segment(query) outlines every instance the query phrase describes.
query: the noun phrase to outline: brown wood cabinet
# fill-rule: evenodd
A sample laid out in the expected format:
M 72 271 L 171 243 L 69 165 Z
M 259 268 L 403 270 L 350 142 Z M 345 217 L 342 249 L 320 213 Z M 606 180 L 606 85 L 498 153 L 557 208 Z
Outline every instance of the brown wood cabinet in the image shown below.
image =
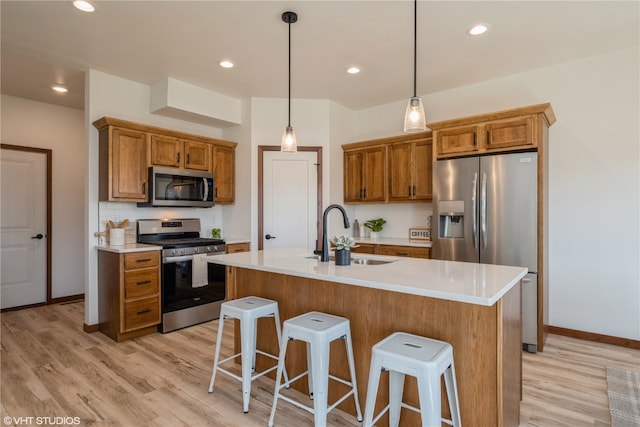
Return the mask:
M 551 107 L 548 103 L 474 116 L 427 124 L 433 132 L 434 147 L 433 152 L 434 160 L 438 159 L 495 152 L 502 152 L 537 149 L 541 143 L 543 129 L 554 123 L 556 119 Z
M 388 163 L 389 189 L 388 198 L 389 202 L 420 200 L 427 201 L 432 199 L 432 169 L 431 165 L 432 159 L 432 138 L 422 138 L 414 140 L 389 144 Z
M 98 281 L 100 305 L 99 312 L 99 330 L 114 340 L 120 342 L 152 333 L 157 331 L 157 326 L 161 320 L 160 297 L 160 251 L 151 251 L 128 253 L 117 253 L 98 250 Z
M 247 252 L 250 250 L 250 243 L 246 242 L 242 242 L 244 243 L 239 243 L 227 244 L 226 247 L 226 253 Z
M 235 202 L 235 146 L 229 146 L 215 145 L 213 148 L 213 168 L 215 191 L 215 199 L 217 204 L 230 204 Z
M 431 132 L 416 133 L 348 144 L 343 144 L 344 158 L 344 203 L 387 203 L 429 201 L 432 197 L 432 145 Z
M 144 132 L 113 126 L 108 126 L 100 130 L 99 139 L 99 155 L 100 159 L 99 170 L 99 199 L 103 201 L 134 202 L 146 201 L 147 197 L 147 136 Z
M 212 171 L 211 152 L 211 144 L 195 141 L 191 141 L 162 135 L 150 134 L 151 150 L 151 165 L 164 166 L 205 171 Z
M 387 150 L 386 146 L 377 146 L 362 149 L 344 150 L 344 199 L 345 203 L 384 202 L 386 199 L 386 160 Z
M 155 165 L 213 172 L 216 182 L 217 204 L 230 204 L 235 202 L 235 149 L 237 144 L 233 142 L 179 132 L 108 117 L 104 117 L 92 123 L 99 131 L 99 154 L 100 158 L 99 199 L 103 201 L 138 202 L 147 201 L 148 167 Z
M 352 248 L 352 252 L 357 253 L 361 253 L 382 255 L 417 258 L 430 258 L 430 247 L 406 246 L 400 245 L 378 244 L 359 243 L 358 247 Z

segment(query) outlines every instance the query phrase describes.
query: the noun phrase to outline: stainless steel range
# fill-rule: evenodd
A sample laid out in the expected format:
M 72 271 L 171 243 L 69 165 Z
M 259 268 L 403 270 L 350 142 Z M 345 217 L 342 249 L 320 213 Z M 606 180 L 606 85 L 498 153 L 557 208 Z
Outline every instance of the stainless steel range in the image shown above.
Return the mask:
M 226 297 L 226 285 L 225 266 L 208 263 L 206 258 L 227 252 L 224 239 L 200 238 L 200 220 L 196 218 L 190 219 L 145 219 L 137 221 L 137 242 L 163 246 L 161 283 L 162 291 L 162 322 L 158 329 L 163 333 L 219 318 L 220 308 Z

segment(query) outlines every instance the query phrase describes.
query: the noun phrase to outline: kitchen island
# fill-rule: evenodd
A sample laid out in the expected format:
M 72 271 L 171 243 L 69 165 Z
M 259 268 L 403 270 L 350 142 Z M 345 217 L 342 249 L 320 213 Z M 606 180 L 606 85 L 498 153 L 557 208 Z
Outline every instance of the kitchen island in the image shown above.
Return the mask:
M 463 425 L 482 426 L 518 426 L 521 394 L 521 304 L 520 281 L 528 271 L 524 268 L 408 258 L 398 258 L 353 254 L 353 258 L 374 259 L 376 263 L 337 266 L 332 262 L 322 263 L 303 249 L 274 249 L 215 256 L 208 261 L 227 266 L 228 300 L 253 295 L 278 301 L 282 321 L 309 311 L 320 311 L 345 317 L 351 321 L 358 388 L 363 406 L 366 395 L 371 348 L 377 342 L 393 332 L 402 331 L 449 342 L 453 345 L 462 421 Z M 303 342 L 293 342 L 287 354 L 287 367 L 290 377 L 306 369 L 306 353 Z M 331 346 L 331 374 L 348 378 L 343 341 L 336 341 Z M 261 320 L 257 347 L 278 354 L 273 324 Z M 405 387 L 405 402 L 418 407 L 415 381 L 408 376 Z M 403 409 L 400 425 L 408 426 L 419 425 L 419 415 Z M 386 403 L 388 386 L 384 375 L 378 393 L 377 412 Z M 345 391 L 342 384 L 330 382 L 329 401 L 333 401 Z M 353 402 L 349 399 L 339 407 L 348 412 L 353 412 Z M 448 405 L 443 397 L 443 416 L 448 416 Z M 258 356 L 258 370 L 262 363 L 271 363 Z M 297 386 L 306 393 L 301 381 Z

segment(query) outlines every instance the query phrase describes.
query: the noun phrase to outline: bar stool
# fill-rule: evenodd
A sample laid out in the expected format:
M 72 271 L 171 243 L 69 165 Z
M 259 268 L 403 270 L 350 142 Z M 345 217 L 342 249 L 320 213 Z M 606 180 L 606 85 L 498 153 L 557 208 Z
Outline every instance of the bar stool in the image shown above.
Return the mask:
M 256 341 L 257 319 L 265 317 L 274 317 L 276 332 L 279 346 L 281 341 L 281 332 L 278 306 L 276 301 L 254 296 L 251 296 L 225 302 L 221 306 L 220 318 L 212 373 L 208 393 L 213 393 L 216 374 L 218 370 L 242 382 L 243 402 L 243 409 L 246 414 L 249 409 L 251 386 L 252 381 L 276 369 L 278 364 L 252 376 L 255 369 L 256 352 L 278 361 L 277 356 L 256 349 Z M 222 343 L 224 323 L 227 318 L 240 319 L 241 345 L 241 352 L 227 358 L 221 361 L 219 360 Z M 241 355 L 242 378 L 236 375 L 220 366 Z M 285 385 L 289 384 L 286 369 L 284 373 Z
M 276 408 L 279 398 L 313 414 L 316 427 L 326 427 L 327 414 L 353 393 L 358 421 L 363 421 L 357 392 L 356 377 L 349 320 L 338 316 L 317 312 L 310 312 L 284 321 L 283 331 L 273 403 L 268 426 L 273 427 Z M 306 342 L 307 352 L 307 370 L 284 384 L 280 383 L 282 374 L 284 370 L 287 343 L 291 340 L 298 340 Z M 329 357 L 330 343 L 338 338 L 345 339 L 346 349 L 351 382 L 329 374 Z M 313 408 L 302 404 L 295 400 L 280 394 L 282 388 L 300 379 L 308 374 L 309 393 L 314 402 Z M 349 391 L 328 408 L 328 382 L 329 378 L 351 387 Z
M 389 409 L 389 426 L 398 426 L 402 407 L 421 413 L 422 427 L 441 427 L 441 421 L 456 427 L 461 427 L 452 345 L 445 342 L 405 333 L 397 332 L 387 337 L 373 346 L 373 352 L 371 360 L 366 402 L 364 427 L 371 427 Z M 389 370 L 389 403 L 375 418 L 373 417 L 379 383 L 380 373 Z M 417 378 L 420 409 L 413 407 L 402 402 L 405 374 L 413 376 Z M 440 376 L 444 374 L 446 389 L 452 420 L 441 418 Z

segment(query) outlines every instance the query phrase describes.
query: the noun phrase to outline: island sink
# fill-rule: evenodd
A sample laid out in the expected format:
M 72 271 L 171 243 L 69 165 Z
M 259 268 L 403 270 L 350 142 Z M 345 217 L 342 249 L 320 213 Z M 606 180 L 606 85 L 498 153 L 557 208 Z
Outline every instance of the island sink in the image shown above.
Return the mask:
M 366 265 L 382 265 L 391 263 L 397 261 L 394 259 L 388 260 L 369 258 L 351 257 L 351 264 Z M 309 254 L 304 256 L 304 258 L 320 260 L 320 255 L 313 254 Z M 329 255 L 328 258 L 329 261 L 335 261 L 335 255 Z

